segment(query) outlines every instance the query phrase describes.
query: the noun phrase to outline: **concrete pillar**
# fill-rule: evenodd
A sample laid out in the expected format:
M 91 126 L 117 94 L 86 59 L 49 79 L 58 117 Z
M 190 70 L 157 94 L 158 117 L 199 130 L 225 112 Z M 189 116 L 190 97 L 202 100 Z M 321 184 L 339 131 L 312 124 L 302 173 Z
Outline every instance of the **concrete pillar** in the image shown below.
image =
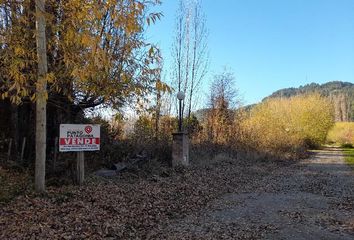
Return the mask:
M 173 133 L 172 155 L 172 167 L 181 166 L 188 166 L 189 164 L 189 139 L 187 133 L 181 132 L 177 132 L 179 133 Z

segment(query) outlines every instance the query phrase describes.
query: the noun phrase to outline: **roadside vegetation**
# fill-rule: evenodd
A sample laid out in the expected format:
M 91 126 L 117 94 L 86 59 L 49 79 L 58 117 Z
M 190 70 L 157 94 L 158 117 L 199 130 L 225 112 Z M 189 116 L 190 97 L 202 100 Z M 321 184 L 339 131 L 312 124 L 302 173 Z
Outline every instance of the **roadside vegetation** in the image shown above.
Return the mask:
M 285 154 L 301 154 L 309 148 L 318 148 L 325 142 L 328 131 L 334 124 L 334 119 L 332 106 L 328 100 L 317 94 L 303 96 L 297 96 L 289 98 L 280 98 L 270 99 L 258 105 L 251 111 L 249 116 L 242 124 L 242 129 L 245 134 L 246 138 L 245 142 L 251 144 L 257 148 L 276 156 L 281 156 Z
M 348 165 L 350 165 L 354 170 L 354 122 L 337 122 L 330 130 L 327 137 L 327 143 L 337 146 L 342 147 L 345 159 Z
M 337 122 L 334 126 L 329 132 L 328 134 L 327 141 L 328 143 L 333 144 L 344 147 L 353 147 L 354 143 L 354 122 Z
M 305 157 L 308 149 L 318 147 L 325 142 L 327 132 L 333 125 L 333 113 L 331 105 L 326 99 L 317 94 L 287 98 L 270 99 L 261 103 L 249 111 L 240 107 L 237 92 L 233 87 L 233 75 L 226 71 L 215 76 L 214 82 L 210 88 L 210 101 L 206 110 L 197 117 L 193 112 L 190 118 L 184 118 L 184 126 L 189 132 L 191 147 L 191 157 L 192 165 L 202 165 L 215 164 L 221 156 L 228 156 L 232 159 L 245 162 L 257 159 L 272 161 L 276 159 L 283 160 Z M 98 116 L 91 118 L 87 118 L 83 121 L 101 125 L 101 151 L 93 153 L 86 153 L 86 168 L 89 173 L 102 168 L 111 168 L 116 163 L 128 161 L 138 155 L 142 155 L 149 161 L 143 162 L 145 174 L 155 175 L 167 168 L 171 159 L 172 134 L 177 128 L 177 117 L 162 114 L 157 118 L 153 107 L 152 111 L 141 112 L 139 117 L 134 123 L 120 115 L 110 121 L 105 120 Z M 50 158 L 47 162 L 47 186 L 58 187 L 72 184 L 75 180 L 75 162 L 69 160 L 75 156 L 60 153 L 54 163 Z M 15 196 L 25 191 L 23 182 L 30 182 L 31 170 L 26 175 L 14 171 L 15 176 L 21 176 L 18 184 L 9 178 L 11 170 L 3 168 L 1 173 L 2 177 L 3 187 L 10 189 L 2 192 L 1 202 L 6 202 Z M 24 169 L 31 169 L 31 165 L 26 159 Z
M 344 156 L 347 164 L 352 167 L 353 171 L 354 169 L 354 148 L 344 148 L 343 153 L 344 151 Z

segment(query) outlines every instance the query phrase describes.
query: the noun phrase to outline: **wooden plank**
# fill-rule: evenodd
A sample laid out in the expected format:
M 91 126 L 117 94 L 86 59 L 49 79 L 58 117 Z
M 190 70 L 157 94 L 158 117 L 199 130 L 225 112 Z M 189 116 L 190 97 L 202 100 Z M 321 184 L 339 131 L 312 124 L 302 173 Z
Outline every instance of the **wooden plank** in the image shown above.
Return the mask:
M 7 161 L 10 161 L 11 154 L 12 144 L 12 139 L 10 139 L 8 147 Z
M 53 163 L 53 172 L 57 171 L 56 170 L 56 165 L 58 153 L 58 137 L 55 138 L 54 146 L 54 150 Z
M 82 185 L 84 181 L 84 151 L 83 153 L 82 151 L 77 153 L 77 168 L 76 166 L 77 183 L 78 185 Z
M 23 139 L 21 151 L 20 162 L 23 163 L 24 154 L 26 143 L 26 137 L 23 138 Z

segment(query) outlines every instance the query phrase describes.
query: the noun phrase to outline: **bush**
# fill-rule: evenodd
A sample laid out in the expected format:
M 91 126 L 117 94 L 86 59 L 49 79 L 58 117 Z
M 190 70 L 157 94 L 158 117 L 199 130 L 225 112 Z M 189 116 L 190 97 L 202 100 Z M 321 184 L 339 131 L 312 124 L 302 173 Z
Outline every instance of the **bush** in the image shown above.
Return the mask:
M 296 96 L 291 98 L 281 99 L 271 99 L 264 102 L 255 107 L 251 112 L 249 118 L 242 123 L 242 128 L 246 137 L 244 141 L 251 146 L 256 147 L 265 152 L 274 154 L 291 153 L 297 154 L 310 147 L 317 147 L 325 141 L 328 130 L 333 126 L 333 109 L 328 100 L 317 94 L 304 96 Z
M 344 148 L 353 148 L 353 144 L 349 143 L 345 143 L 347 144 L 341 144 L 341 147 Z
M 147 115 L 142 115 L 137 120 L 134 125 L 133 131 L 127 136 L 127 140 L 131 142 L 135 149 L 139 152 L 143 151 L 148 154 L 149 158 L 155 158 L 164 162 L 170 162 L 171 155 L 172 141 L 172 132 L 174 132 L 176 128 L 177 122 L 176 118 L 171 117 L 167 116 L 161 116 L 158 122 L 158 126 L 154 117 Z
M 354 122 L 337 122 L 329 132 L 327 138 L 327 142 L 332 143 L 334 143 L 340 145 L 353 145 L 354 143 Z

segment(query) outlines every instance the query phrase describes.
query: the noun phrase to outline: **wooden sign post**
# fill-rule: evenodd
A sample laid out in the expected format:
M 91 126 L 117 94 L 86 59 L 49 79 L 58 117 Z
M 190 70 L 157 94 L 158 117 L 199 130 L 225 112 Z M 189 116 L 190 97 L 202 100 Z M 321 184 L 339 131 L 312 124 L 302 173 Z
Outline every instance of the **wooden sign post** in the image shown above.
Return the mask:
M 82 185 L 84 181 L 84 152 L 82 151 L 78 152 L 77 153 L 77 158 L 76 171 L 77 177 L 76 175 L 77 183 L 80 185 Z
M 12 139 L 11 137 L 9 144 L 9 149 L 7 151 L 7 162 L 9 162 L 11 158 L 11 154 L 12 144 Z
M 12 139 L 10 139 L 8 146 L 7 163 L 8 161 L 9 163 L 11 156 L 12 143 Z
M 26 143 L 26 137 L 24 137 L 23 140 L 21 150 L 20 162 L 23 163 L 24 159 L 24 155 Z
M 77 152 L 76 167 L 76 180 L 79 185 L 83 184 L 84 180 L 84 151 L 100 151 L 100 125 L 68 124 L 60 124 L 59 151 L 62 152 Z

